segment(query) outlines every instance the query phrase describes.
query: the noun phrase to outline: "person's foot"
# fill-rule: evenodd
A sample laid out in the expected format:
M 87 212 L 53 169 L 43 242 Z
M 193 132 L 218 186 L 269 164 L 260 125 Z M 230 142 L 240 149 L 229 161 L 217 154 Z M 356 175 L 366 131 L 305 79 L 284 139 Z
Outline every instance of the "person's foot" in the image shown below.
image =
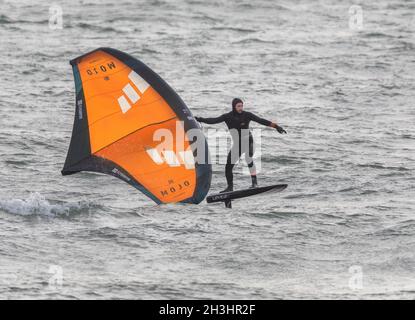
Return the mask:
M 229 186 L 228 184 L 227 188 L 220 192 L 221 193 L 233 191 L 233 186 Z

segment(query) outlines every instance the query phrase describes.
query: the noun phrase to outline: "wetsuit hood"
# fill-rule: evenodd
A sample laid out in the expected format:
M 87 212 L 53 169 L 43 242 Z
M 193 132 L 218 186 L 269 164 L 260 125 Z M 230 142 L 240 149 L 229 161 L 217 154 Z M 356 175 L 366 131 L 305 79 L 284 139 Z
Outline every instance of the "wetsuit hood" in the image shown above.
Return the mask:
M 239 103 L 243 103 L 243 101 L 239 98 L 234 98 L 232 101 L 232 112 L 235 114 L 239 114 L 236 110 L 236 105 Z

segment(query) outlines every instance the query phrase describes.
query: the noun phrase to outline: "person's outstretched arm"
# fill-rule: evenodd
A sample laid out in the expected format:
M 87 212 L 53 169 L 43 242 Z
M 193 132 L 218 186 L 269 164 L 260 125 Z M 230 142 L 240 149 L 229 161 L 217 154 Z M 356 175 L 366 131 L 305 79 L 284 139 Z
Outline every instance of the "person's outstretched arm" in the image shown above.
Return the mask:
M 252 113 L 248 113 L 250 114 L 250 119 L 265 126 L 269 126 L 275 128 L 280 134 L 284 133 L 286 134 L 287 132 L 280 126 L 273 122 L 259 117 Z
M 225 118 L 226 114 L 224 114 L 218 117 L 212 118 L 195 117 L 196 120 L 203 123 L 210 124 L 216 124 L 225 121 Z

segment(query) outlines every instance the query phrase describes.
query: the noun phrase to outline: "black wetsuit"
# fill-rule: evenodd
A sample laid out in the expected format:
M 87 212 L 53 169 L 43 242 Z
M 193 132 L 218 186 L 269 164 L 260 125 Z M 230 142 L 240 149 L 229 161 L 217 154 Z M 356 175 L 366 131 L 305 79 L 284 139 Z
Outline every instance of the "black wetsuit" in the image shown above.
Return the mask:
M 250 112 L 243 111 L 239 113 L 235 110 L 215 118 L 207 118 L 197 117 L 196 119 L 201 122 L 209 124 L 214 124 L 222 122 L 225 122 L 230 130 L 233 141 L 232 147 L 228 154 L 225 172 L 228 185 L 229 186 L 233 187 L 233 168 L 243 153 L 245 155 L 245 159 L 249 168 L 251 175 L 256 177 L 256 171 L 253 159 L 254 149 L 254 143 L 252 135 L 249 129 L 249 124 L 251 120 L 266 126 L 272 126 L 272 122 L 259 117 Z

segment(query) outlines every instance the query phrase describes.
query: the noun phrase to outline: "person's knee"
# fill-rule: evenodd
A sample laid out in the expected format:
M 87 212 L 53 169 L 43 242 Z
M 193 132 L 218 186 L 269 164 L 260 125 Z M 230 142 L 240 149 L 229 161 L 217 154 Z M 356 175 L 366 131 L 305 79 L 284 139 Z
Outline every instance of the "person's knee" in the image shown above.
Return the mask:
M 232 170 L 234 166 L 233 164 L 229 163 L 227 165 L 226 163 L 225 170 L 228 171 L 232 171 Z

